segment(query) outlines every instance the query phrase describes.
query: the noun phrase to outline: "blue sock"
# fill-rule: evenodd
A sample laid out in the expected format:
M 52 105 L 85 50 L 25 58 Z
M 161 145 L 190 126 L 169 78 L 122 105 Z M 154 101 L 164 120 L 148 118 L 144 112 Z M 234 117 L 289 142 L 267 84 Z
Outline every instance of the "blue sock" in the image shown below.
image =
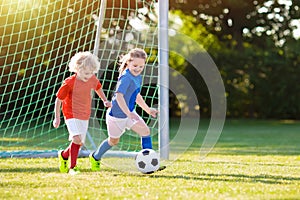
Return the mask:
M 142 148 L 143 149 L 152 149 L 152 142 L 151 135 L 147 135 L 149 136 L 144 136 L 141 138 Z
M 93 156 L 96 160 L 100 160 L 105 152 L 107 152 L 112 146 L 109 145 L 108 140 L 109 139 L 107 139 L 103 141 L 98 148 L 94 153 Z

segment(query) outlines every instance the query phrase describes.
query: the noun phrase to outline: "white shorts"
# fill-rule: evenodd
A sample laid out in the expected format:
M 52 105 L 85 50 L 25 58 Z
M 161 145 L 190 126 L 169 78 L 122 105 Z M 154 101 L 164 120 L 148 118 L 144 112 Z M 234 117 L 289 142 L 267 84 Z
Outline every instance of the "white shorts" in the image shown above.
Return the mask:
M 72 118 L 73 119 L 69 119 L 65 120 L 66 125 L 69 133 L 69 140 L 72 140 L 73 136 L 75 136 L 79 135 L 81 139 L 82 144 L 83 143 L 85 142 L 86 134 L 88 130 L 88 126 L 89 120 L 83 120 Z
M 109 137 L 114 138 L 120 138 L 125 131 L 127 128 L 127 130 L 131 129 L 132 126 L 138 122 L 138 121 L 127 118 L 117 118 L 109 115 L 110 109 L 108 109 L 106 115 L 106 119 L 107 129 Z M 144 120 L 141 118 L 140 116 L 140 120 Z

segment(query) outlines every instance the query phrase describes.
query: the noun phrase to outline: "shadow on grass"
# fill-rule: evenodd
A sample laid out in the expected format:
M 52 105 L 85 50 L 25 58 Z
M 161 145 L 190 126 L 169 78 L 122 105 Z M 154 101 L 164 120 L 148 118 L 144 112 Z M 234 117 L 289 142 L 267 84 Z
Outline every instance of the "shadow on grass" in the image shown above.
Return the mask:
M 40 172 L 44 173 L 55 172 L 59 172 L 58 169 L 58 168 L 51 167 L 47 168 L 39 167 L 34 167 L 30 168 L 0 168 L 0 173 L 19 173 L 17 172 L 24 173 L 42 173 Z
M 222 182 L 232 182 L 239 183 L 237 182 L 246 183 L 253 183 L 276 184 L 295 184 L 294 181 L 300 181 L 300 177 L 281 176 L 271 175 L 264 175 L 266 174 L 256 175 L 235 174 L 215 173 L 217 174 L 211 173 L 189 173 L 182 175 L 173 175 L 161 174 L 161 172 L 157 172 L 152 174 L 146 174 L 134 173 L 130 174 L 124 173 L 119 173 L 115 171 L 115 175 L 113 176 L 133 176 L 142 178 L 145 177 L 145 178 L 166 179 L 172 180 L 173 179 L 178 179 L 195 181 L 199 181 Z
M 50 167 L 46 168 L 42 167 L 31 167 L 26 168 L 0 168 L 0 173 L 54 173 L 56 172 L 60 174 L 58 167 Z M 94 172 L 89 169 L 85 168 L 80 168 L 80 172 L 85 173 L 96 173 L 98 172 Z M 120 172 L 120 171 L 113 169 L 106 169 L 101 172 L 112 172 L 110 173 Z
M 167 179 L 172 180 L 172 179 L 198 181 L 222 182 L 249 183 L 277 184 L 295 184 L 295 180 L 300 182 L 300 177 L 296 177 L 277 175 L 269 175 L 265 174 L 255 175 L 237 174 L 231 173 L 225 174 L 227 173 L 197 173 L 189 172 L 182 175 L 174 174 L 166 174 L 170 172 L 164 171 L 156 172 L 152 174 L 143 174 L 138 172 L 134 173 L 120 172 L 122 171 L 111 169 L 106 169 L 102 171 L 112 173 L 112 176 L 122 176 L 127 177 L 129 176 L 143 178 Z M 40 168 L 36 167 L 34 168 L 4 168 L 0 169 L 0 173 L 51 173 L 55 172 L 59 173 L 58 169 L 53 167 L 47 168 Z M 81 172 L 84 173 L 96 173 L 84 168 Z
M 195 173 L 197 174 L 181 175 L 165 175 L 155 174 L 149 177 L 154 178 L 175 179 L 180 179 L 198 181 L 212 181 L 216 182 L 220 181 L 225 182 L 235 182 L 250 183 L 254 183 L 275 184 L 295 184 L 291 182 L 294 181 L 300 181 L 300 177 L 286 177 L 282 176 L 266 175 L 257 175 L 253 176 L 241 174 L 214 174 L 208 173 L 210 174 L 202 173 Z
M 190 173 L 191 177 L 200 177 L 200 179 L 213 181 L 217 181 L 236 182 L 241 182 L 256 183 L 275 184 L 295 184 L 290 182 L 294 181 L 300 181 L 300 177 L 281 176 L 271 175 L 267 175 L 263 174 L 259 175 L 255 175 L 235 174 L 218 174 L 206 173 Z

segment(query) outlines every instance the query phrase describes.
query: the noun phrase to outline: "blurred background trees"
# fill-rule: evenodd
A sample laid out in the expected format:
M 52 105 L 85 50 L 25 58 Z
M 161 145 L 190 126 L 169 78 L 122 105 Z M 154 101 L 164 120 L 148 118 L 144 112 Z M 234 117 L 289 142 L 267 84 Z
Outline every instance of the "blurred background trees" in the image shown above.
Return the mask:
M 177 30 L 190 36 L 205 48 L 215 62 L 219 69 L 224 82 L 227 98 L 227 117 L 268 118 L 275 118 L 280 119 L 284 118 L 295 119 L 300 119 L 300 87 L 298 83 L 300 72 L 300 54 L 298 53 L 300 49 L 299 35 L 300 31 L 300 1 L 284 0 L 272 0 L 268 1 L 260 0 L 170 0 L 170 7 L 172 14 L 170 18 L 172 22 L 172 16 L 179 16 L 183 23 Z M 201 109 L 201 115 L 205 116 L 209 115 L 209 101 L 203 94 L 207 93 L 203 81 L 193 79 L 193 73 L 187 73 L 192 67 L 187 62 L 180 66 L 176 66 L 186 73 L 186 77 L 195 85 L 200 87 L 196 88 Z M 194 28 L 191 28 L 192 23 Z

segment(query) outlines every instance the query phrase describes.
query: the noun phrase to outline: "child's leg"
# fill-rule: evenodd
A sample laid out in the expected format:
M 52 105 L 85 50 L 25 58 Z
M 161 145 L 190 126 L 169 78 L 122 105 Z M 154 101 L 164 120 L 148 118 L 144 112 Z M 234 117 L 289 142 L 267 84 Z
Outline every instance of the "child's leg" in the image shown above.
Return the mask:
M 81 136 L 78 135 L 74 136 L 69 150 L 70 154 L 70 169 L 72 169 L 76 166 L 79 150 L 81 146 L 81 142 L 80 137 Z
M 81 145 L 77 144 L 76 144 L 72 142 L 70 150 L 70 169 L 72 169 L 76 166 L 77 162 L 78 155 L 79 151 Z
M 63 158 L 63 159 L 68 160 L 69 156 L 69 154 L 72 142 L 71 142 L 68 147 L 64 150 L 63 150 L 61 154 Z
M 131 129 L 139 135 L 141 136 L 141 143 L 142 149 L 147 149 L 145 148 L 152 149 L 152 141 L 150 133 L 150 130 L 146 123 L 142 120 L 140 120 L 132 126 Z
M 106 152 L 113 146 L 118 144 L 119 140 L 119 139 L 123 133 L 126 127 L 126 121 L 124 120 L 115 120 L 117 119 L 111 116 L 107 113 L 106 118 L 107 129 L 109 137 L 109 138 L 105 140 L 100 144 L 98 148 L 92 155 L 93 158 L 97 161 L 98 161 L 101 159 L 105 152 Z
M 88 129 L 88 120 L 81 120 L 73 118 L 71 119 L 64 120 L 67 126 L 69 134 L 69 140 L 73 140 L 72 141 L 69 147 L 63 152 L 62 156 L 66 158 L 68 157 L 66 156 L 70 157 L 70 167 L 68 168 L 72 169 L 76 166 L 79 150 L 82 144 L 84 143 L 85 135 Z
M 152 139 L 150 135 L 146 136 L 142 136 L 141 139 L 141 143 L 142 149 L 152 149 Z
M 100 145 L 96 151 L 94 152 L 92 156 L 93 156 L 95 160 L 100 160 L 104 154 L 106 152 L 113 146 L 117 144 L 119 142 L 119 138 L 109 138 L 105 140 L 100 144 Z

